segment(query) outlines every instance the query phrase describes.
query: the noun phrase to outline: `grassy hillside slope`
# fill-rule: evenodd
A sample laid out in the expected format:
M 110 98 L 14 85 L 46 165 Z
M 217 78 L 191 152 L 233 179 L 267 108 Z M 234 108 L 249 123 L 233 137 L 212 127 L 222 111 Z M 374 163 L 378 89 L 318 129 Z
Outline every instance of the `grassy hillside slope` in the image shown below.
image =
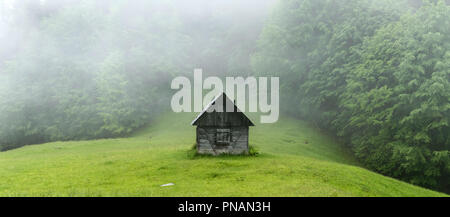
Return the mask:
M 170 114 L 161 117 L 150 127 L 142 130 L 129 138 L 97 140 L 93 141 L 57 142 L 24 147 L 16 150 L 0 153 L 0 196 L 446 196 L 439 193 L 415 186 L 371 172 L 358 166 L 351 157 L 345 154 L 333 139 L 297 120 L 283 119 L 274 125 L 261 125 L 251 128 L 250 143 L 259 148 L 261 154 L 256 157 L 235 156 L 209 157 L 193 157 L 188 151 L 195 142 L 195 128 L 189 125 L 195 114 Z M 175 186 L 163 187 L 159 185 L 173 182 Z

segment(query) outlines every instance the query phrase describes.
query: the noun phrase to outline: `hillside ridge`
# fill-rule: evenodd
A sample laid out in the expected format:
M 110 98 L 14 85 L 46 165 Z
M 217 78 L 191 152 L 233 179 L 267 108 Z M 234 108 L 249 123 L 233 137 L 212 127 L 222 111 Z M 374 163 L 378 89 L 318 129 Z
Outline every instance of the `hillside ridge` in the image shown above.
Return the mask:
M 18 149 L 0 153 L 0 196 L 446 196 L 445 194 L 432 191 L 374 173 L 358 166 L 357 162 L 332 138 L 313 128 L 304 122 L 283 117 L 274 125 L 264 125 L 258 124 L 250 130 L 250 143 L 259 149 L 260 155 L 255 157 L 245 156 L 193 157 L 188 154 L 195 141 L 195 128 L 189 124 L 196 114 L 185 114 L 167 113 L 151 123 L 149 127 L 140 130 L 128 138 L 107 139 L 84 141 L 55 142 L 23 147 Z M 160 185 L 174 182 L 175 186 L 165 187 Z

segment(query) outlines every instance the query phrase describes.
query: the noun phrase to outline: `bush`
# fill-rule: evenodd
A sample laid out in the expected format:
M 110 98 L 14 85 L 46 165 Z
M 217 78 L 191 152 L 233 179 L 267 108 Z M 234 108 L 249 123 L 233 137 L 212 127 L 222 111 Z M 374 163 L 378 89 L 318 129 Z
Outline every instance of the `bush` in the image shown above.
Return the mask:
M 255 146 L 253 145 L 249 145 L 249 151 L 248 155 L 251 156 L 258 156 L 260 153 L 259 149 Z

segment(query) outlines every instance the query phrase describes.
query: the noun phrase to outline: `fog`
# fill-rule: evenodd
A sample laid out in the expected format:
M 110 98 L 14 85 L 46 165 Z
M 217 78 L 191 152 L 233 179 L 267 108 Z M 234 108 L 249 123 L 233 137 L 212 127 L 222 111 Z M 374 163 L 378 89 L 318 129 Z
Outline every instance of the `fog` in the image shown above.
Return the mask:
M 80 0 L 9 0 L 0 2 L 0 149 L 6 150 L 18 146 L 57 140 L 83 139 L 122 136 L 150 122 L 153 117 L 170 109 L 170 97 L 173 92 L 170 88 L 170 81 L 177 75 L 191 76 L 195 68 L 202 68 L 205 75 L 247 75 L 251 73 L 250 59 L 256 48 L 259 36 L 272 10 L 275 1 L 247 0 L 214 0 L 170 1 Z
M 29 46 L 28 42 L 32 40 L 36 31 L 43 31 L 43 23 L 47 20 L 56 20 L 60 14 L 72 9 L 77 10 L 84 8 L 84 13 L 91 13 L 106 17 L 114 16 L 111 25 L 126 31 L 130 31 L 134 28 L 144 28 L 144 23 L 138 23 L 138 19 L 147 19 L 149 25 L 145 27 L 152 31 L 158 31 L 157 27 L 151 29 L 151 19 L 162 19 L 164 23 L 173 20 L 184 23 L 170 27 L 175 31 L 186 33 L 195 40 L 206 42 L 217 37 L 227 37 L 222 35 L 217 35 L 217 29 L 222 29 L 242 27 L 237 37 L 243 38 L 248 37 L 246 32 L 259 31 L 263 20 L 276 0 L 249 0 L 245 1 L 233 0 L 192 0 L 188 1 L 176 0 L 144 1 L 146 0 L 128 1 L 116 0 L 112 1 L 106 0 L 84 1 L 76 0 L 5 0 L 0 3 L 0 58 L 2 62 L 13 57 L 17 53 Z M 112 29 L 105 29 L 100 24 L 97 29 L 88 29 L 92 26 L 72 26 L 72 31 L 102 31 L 101 35 L 108 36 L 114 33 Z M 63 22 L 67 25 L 77 21 L 77 17 L 66 18 Z M 55 40 L 63 40 L 64 35 L 55 36 Z M 69 53 L 73 53 L 70 46 L 63 48 Z M 189 25 L 188 30 L 185 24 Z M 82 43 L 81 38 L 78 42 Z
M 322 0 L 157 0 L 153 1 L 99 0 L 2 0 L 0 4 L 0 152 L 27 145 L 55 141 L 123 137 L 145 126 L 152 125 L 155 118 L 170 110 L 170 100 L 174 92 L 171 88 L 171 81 L 178 76 L 192 77 L 194 69 L 203 69 L 203 76 L 280 77 L 280 115 L 305 121 L 336 136 L 363 165 L 377 172 L 419 185 L 449 192 L 450 138 L 450 64 L 450 0 L 338 0 L 334 1 Z

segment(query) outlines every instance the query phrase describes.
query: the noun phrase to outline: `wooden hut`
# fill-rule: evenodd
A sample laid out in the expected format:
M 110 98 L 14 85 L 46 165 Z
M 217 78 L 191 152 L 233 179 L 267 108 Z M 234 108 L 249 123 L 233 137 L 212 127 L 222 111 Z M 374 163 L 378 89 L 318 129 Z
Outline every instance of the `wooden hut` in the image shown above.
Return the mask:
M 211 102 L 208 105 L 197 117 L 192 123 L 192 125 L 197 126 L 196 135 L 196 143 L 197 153 L 204 154 L 220 155 L 221 154 L 243 154 L 248 153 L 249 147 L 248 143 L 249 135 L 249 126 L 255 126 L 246 115 L 239 110 L 235 104 L 227 97 L 225 93 L 222 93 Z M 233 110 L 227 111 L 227 105 Z M 222 109 L 217 111 L 220 106 Z

